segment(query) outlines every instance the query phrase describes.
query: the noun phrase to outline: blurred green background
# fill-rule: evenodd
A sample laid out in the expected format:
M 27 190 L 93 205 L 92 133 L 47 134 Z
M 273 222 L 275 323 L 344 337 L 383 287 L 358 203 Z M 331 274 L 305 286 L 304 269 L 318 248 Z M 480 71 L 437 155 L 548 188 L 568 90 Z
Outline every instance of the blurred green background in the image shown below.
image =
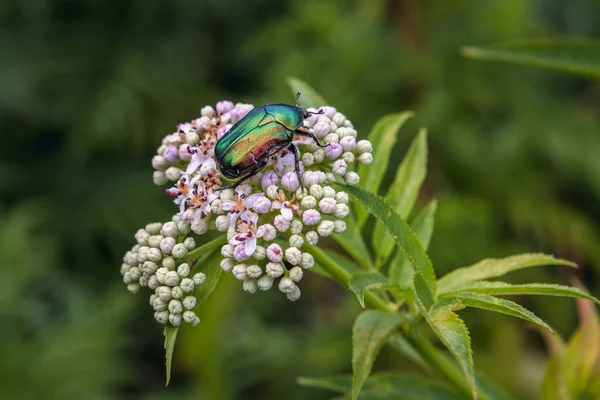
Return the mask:
M 329 393 L 296 385 L 296 376 L 350 372 L 351 326 L 359 307 L 355 299 L 332 282 L 311 275 L 303 283 L 303 298 L 292 304 L 276 291 L 249 296 L 229 274 L 199 312 L 202 322 L 197 328 L 185 327 L 176 345 L 172 384 L 165 390 L 162 328 L 155 322 L 146 296 L 127 293 L 118 271 L 123 253 L 133 245 L 133 233 L 148 222 L 167 220 L 176 210 L 162 189 L 153 185 L 150 160 L 164 135 L 173 131 L 176 123 L 196 118 L 202 106 L 223 99 L 255 103 L 294 102 L 285 77 L 297 76 L 310 84 L 353 121 L 363 139 L 380 116 L 411 108 L 418 116 L 404 127 L 394 154 L 398 163 L 420 126 L 428 126 L 430 145 L 429 172 L 420 204 L 436 196 L 440 203 L 430 252 L 438 275 L 485 257 L 499 257 L 518 252 L 545 251 L 581 264 L 578 276 L 596 297 L 600 294 L 600 85 L 595 81 L 549 71 L 465 59 L 460 56 L 461 45 L 487 45 L 506 40 L 567 35 L 600 37 L 600 3 L 596 0 L 474 0 L 444 1 L 392 0 L 206 0 L 202 1 L 116 0 L 6 0 L 0 3 L 0 192 L 0 397 L 8 399 L 328 399 Z M 536 398 L 547 354 L 539 334 L 521 321 L 490 313 L 466 311 L 464 317 L 471 330 L 476 364 L 517 399 Z M 576 327 L 577 318 L 574 300 L 546 298 L 517 298 L 567 338 Z M 567 281 L 573 272 L 554 268 L 516 273 L 518 281 Z M 374 369 L 398 369 L 420 374 L 418 368 L 387 348 L 378 359 Z

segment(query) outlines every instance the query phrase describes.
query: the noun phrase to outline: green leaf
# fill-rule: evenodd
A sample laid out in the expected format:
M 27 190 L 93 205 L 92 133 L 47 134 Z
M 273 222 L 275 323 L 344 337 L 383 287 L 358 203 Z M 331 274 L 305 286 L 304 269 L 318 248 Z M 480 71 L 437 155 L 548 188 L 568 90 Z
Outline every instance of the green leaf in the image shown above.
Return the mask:
M 164 329 L 164 338 L 165 336 L 164 346 L 166 353 L 166 382 L 165 386 L 169 386 L 168 385 L 170 381 L 172 361 L 174 348 L 177 335 L 179 327 L 177 327 L 167 324 Z
M 600 304 L 599 300 L 577 288 L 555 284 L 544 284 L 540 283 L 524 284 L 511 284 L 503 282 L 493 281 L 479 281 L 475 282 L 469 282 L 454 288 L 451 292 L 444 294 L 444 296 L 453 296 L 457 293 L 463 292 L 480 293 L 492 295 L 544 295 L 583 298 L 594 302 Z
M 356 400 L 361 389 L 371 370 L 373 364 L 381 348 L 386 342 L 391 334 L 400 325 L 402 318 L 402 314 L 368 310 L 360 314 L 355 321 L 352 340 L 353 344 L 353 351 L 352 364 L 353 368 L 352 399 Z
M 548 359 L 544 378 L 542 382 L 540 394 L 540 399 L 549 400 L 571 400 L 565 377 L 565 367 L 564 363 L 565 351 L 565 346 L 562 340 L 556 335 L 544 334 L 552 355 Z
M 567 386 L 574 398 L 586 398 L 583 394 L 591 383 L 590 377 L 592 381 L 598 378 L 592 378 L 594 372 L 594 368 L 600 358 L 600 327 L 595 309 L 592 309 L 587 317 L 582 318 L 580 308 L 580 325 L 570 339 L 567 345 L 564 360 L 564 369 Z
M 402 252 L 415 268 L 417 272 L 421 273 L 433 297 L 435 297 L 436 291 L 436 282 L 433 267 L 429 258 L 415 234 L 405 221 L 396 213 L 384 199 L 377 195 L 355 187 L 336 183 L 340 188 L 359 201 L 364 207 L 387 227 Z
M 185 261 L 192 261 L 197 259 L 221 247 L 227 243 L 227 237 L 223 235 L 220 235 L 216 238 L 209 242 L 203 244 L 188 253 L 185 257 Z
M 460 310 L 463 306 L 459 303 L 452 303 L 444 302 L 432 307 L 431 312 L 425 310 L 420 301 L 418 301 L 420 309 L 426 320 L 434 332 L 448 349 L 458 362 L 467 380 L 473 396 L 473 399 L 477 399 L 477 389 L 474 371 L 470 338 L 468 329 L 462 320 L 454 311 Z
M 526 320 L 541 326 L 551 332 L 553 332 L 551 328 L 542 320 L 530 311 L 518 304 L 512 301 L 480 293 L 467 293 L 466 292 L 457 294 L 454 298 L 461 302 L 464 306 L 471 307 L 502 313 Z
M 363 239 L 357 224 L 352 217 L 352 215 L 348 215 L 347 229 L 338 234 L 330 236 L 345 249 L 356 261 L 367 269 L 373 268 L 373 261 L 371 260 L 370 253 Z
M 200 265 L 194 265 L 194 272 L 198 267 L 198 271 L 203 272 L 206 276 L 205 282 L 195 288 L 194 295 L 197 299 L 197 305 L 201 304 L 213 291 L 220 279 L 222 271 L 220 264 L 221 259 L 220 252 L 215 251 L 207 260 Z
M 319 94 L 309 85 L 305 82 L 297 78 L 293 77 L 288 77 L 287 80 L 289 86 L 292 90 L 294 94 L 301 93 L 301 97 L 299 99 L 300 104 L 305 108 L 314 107 L 312 108 L 317 108 L 328 104 L 326 100 Z
M 427 250 L 433 233 L 435 215 L 437 208 L 437 201 L 433 200 L 415 217 L 411 224 L 411 227 L 425 250 Z M 388 275 L 391 282 L 397 284 L 402 288 L 410 287 L 414 269 L 409 260 L 404 256 L 402 252 L 397 252 L 390 265 Z
M 489 48 L 473 47 L 466 47 L 462 49 L 462 54 L 467 57 L 486 60 L 502 61 L 553 69 L 600 78 L 600 41 L 577 38 L 568 38 L 566 39 L 549 39 L 508 43 Z
M 512 256 L 501 259 L 485 259 L 471 266 L 457 269 L 440 278 L 438 282 L 438 290 L 439 294 L 446 293 L 452 290 L 456 287 L 466 282 L 476 281 L 491 278 L 498 277 L 510 272 L 525 268 L 547 265 L 563 265 L 573 267 L 578 267 L 575 263 L 553 257 L 553 256 L 540 253 L 524 254 Z
M 349 280 L 349 288 L 356 296 L 360 304 L 363 308 L 365 307 L 364 300 L 364 291 L 373 290 L 399 288 L 388 281 L 388 280 L 385 276 L 378 272 L 359 272 L 351 276 Z
M 309 387 L 320 388 L 329 390 L 340 393 L 346 393 L 350 391 L 352 387 L 352 375 L 333 375 L 335 376 L 317 377 L 300 377 L 297 379 L 297 383 L 303 386 Z
M 425 129 L 421 129 L 417 137 L 414 139 L 398 169 L 394 180 L 385 196 L 385 198 L 392 207 L 403 219 L 407 219 L 416 201 L 427 172 L 427 137 Z M 386 262 L 391 254 L 394 247 L 394 241 L 382 224 L 376 224 L 372 238 L 372 242 L 376 255 L 376 265 L 378 269 Z
M 371 143 L 373 147 L 373 161 L 371 165 L 367 166 L 359 165 L 358 170 L 364 189 L 374 193 L 378 192 L 381 182 L 387 169 L 391 153 L 397 139 L 397 133 L 406 120 L 414 116 L 414 112 L 405 112 L 385 116 L 376 123 L 369 134 L 368 139 Z M 361 209 L 357 209 L 356 214 L 359 227 L 363 227 L 368 217 L 368 213 Z

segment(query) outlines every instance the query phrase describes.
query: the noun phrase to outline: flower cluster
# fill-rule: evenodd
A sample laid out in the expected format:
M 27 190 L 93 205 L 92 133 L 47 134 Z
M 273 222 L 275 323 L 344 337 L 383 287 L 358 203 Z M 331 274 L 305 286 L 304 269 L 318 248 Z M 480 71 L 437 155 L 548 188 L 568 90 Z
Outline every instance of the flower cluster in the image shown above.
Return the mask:
M 212 228 L 227 235 L 227 243 L 221 247 L 221 267 L 241 281 L 246 292 L 266 291 L 275 286 L 294 302 L 301 294 L 298 284 L 305 273 L 315 262 L 309 246 L 316 245 L 320 238 L 344 231 L 346 227 L 344 220 L 350 213 L 348 194 L 334 190 L 332 183 L 337 181 L 356 186 L 360 178 L 355 169 L 358 163 L 368 165 L 373 161 L 371 144 L 365 140 L 356 141 L 357 133 L 350 121 L 333 107 L 309 109 L 302 130 L 315 136 L 320 142 L 303 135 L 297 135 L 289 146 L 271 157 L 263 170 L 233 189 L 223 188 L 231 183 L 220 174 L 214 153 L 216 142 L 252 109 L 252 105 L 221 101 L 214 108 L 209 106 L 202 108 L 200 117 L 177 126 L 177 131 L 166 136 L 152 161 L 154 182 L 159 185 L 170 183 L 167 193 L 178 207 L 178 212 L 171 222 L 161 225 L 151 224 L 136 234 L 137 244 L 125 257 L 122 272 L 129 289 L 134 292 L 144 285 L 156 290 L 150 301 L 156 311 L 155 316 L 159 322 L 177 325 L 183 320 L 193 323 L 198 321 L 193 311 L 193 288 L 205 279 L 200 272 L 189 278 L 191 265 L 184 260 L 187 252 L 195 247 L 190 231 L 200 236 Z M 296 148 L 300 158 L 296 172 L 296 157 L 292 145 Z

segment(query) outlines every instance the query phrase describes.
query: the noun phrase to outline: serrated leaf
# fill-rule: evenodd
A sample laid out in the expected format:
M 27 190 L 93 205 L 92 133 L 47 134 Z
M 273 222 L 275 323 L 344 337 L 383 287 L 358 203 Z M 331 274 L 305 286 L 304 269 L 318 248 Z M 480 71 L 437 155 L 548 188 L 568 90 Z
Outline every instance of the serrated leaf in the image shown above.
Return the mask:
M 436 282 L 433 267 L 429 258 L 415 234 L 405 221 L 396 213 L 384 199 L 377 195 L 355 187 L 336 183 L 340 188 L 359 201 L 365 208 L 388 228 L 399 248 L 415 268 L 417 272 L 421 273 L 434 299 L 436 292 Z
M 361 313 L 357 318 L 354 325 L 352 341 L 353 345 L 353 352 L 352 363 L 353 371 L 352 394 L 352 399 L 356 400 L 361 389 L 371 370 L 373 364 L 381 348 L 386 342 L 391 334 L 400 324 L 403 318 L 401 314 L 369 310 Z
M 349 280 L 349 288 L 356 296 L 360 304 L 363 308 L 365 307 L 364 300 L 364 292 L 371 290 L 388 289 L 395 288 L 399 289 L 398 285 L 393 285 L 385 276 L 377 272 L 360 272 L 352 275 Z
M 435 219 L 435 215 L 437 208 L 437 201 L 433 200 L 415 217 L 411 224 L 411 227 L 415 233 L 424 250 L 428 249 L 433 231 Z M 391 282 L 397 284 L 402 288 L 410 287 L 414 269 L 412 265 L 402 252 L 398 251 L 390 264 L 388 275 Z
M 510 272 L 525 268 L 548 265 L 563 265 L 573 267 L 578 266 L 574 263 L 541 253 L 535 253 L 531 254 L 524 254 L 512 256 L 500 259 L 485 259 L 471 266 L 459 268 L 447 274 L 438 280 L 438 294 L 446 293 L 452 290 L 456 287 L 464 283 L 473 281 L 484 280 L 490 278 L 498 277 Z
M 347 223 L 347 229 L 340 233 L 330 237 L 339 244 L 360 264 L 366 269 L 369 269 L 373 267 L 373 262 L 371 259 L 370 253 L 363 239 L 357 224 L 352 217 L 352 215 L 347 216 L 350 220 Z
M 289 86 L 292 90 L 294 94 L 301 93 L 301 97 L 299 99 L 300 104 L 305 108 L 314 107 L 312 108 L 317 108 L 328 104 L 324 98 L 319 94 L 309 85 L 305 82 L 297 78 L 293 77 L 288 77 L 287 80 Z
M 458 362 L 465 376 L 470 387 L 474 400 L 477 400 L 477 389 L 474 371 L 469 332 L 465 324 L 454 311 L 464 308 L 460 303 L 441 303 L 432 307 L 430 312 L 424 309 L 424 306 L 418 301 L 419 306 L 424 317 L 434 332 L 448 349 Z
M 600 41 L 576 38 L 565 39 L 549 39 L 508 43 L 489 48 L 475 47 L 466 47 L 462 49 L 462 54 L 467 57 L 479 59 L 501 61 L 553 69 L 600 78 Z
M 452 297 L 455 298 L 467 307 L 472 307 L 502 313 L 526 320 L 541 326 L 551 332 L 553 332 L 551 328 L 542 320 L 530 311 L 518 304 L 512 301 L 480 293 L 473 293 L 461 292 Z
M 599 300 L 577 288 L 555 284 L 544 284 L 540 283 L 522 284 L 511 284 L 503 282 L 493 281 L 478 281 L 474 282 L 469 282 L 456 287 L 450 292 L 442 296 L 453 296 L 457 293 L 463 292 L 480 293 L 492 295 L 544 295 L 583 298 L 594 302 L 600 304 Z
M 427 172 L 427 143 L 426 130 L 422 128 L 418 135 L 413 141 L 399 167 L 394 180 L 385 196 L 385 198 L 392 207 L 403 219 L 407 219 L 416 201 Z M 376 224 L 372 238 L 372 243 L 375 250 L 376 258 L 376 265 L 378 269 L 385 264 L 391 254 L 395 243 L 382 224 Z
M 167 324 L 164 329 L 164 335 L 165 339 L 164 343 L 166 363 L 166 382 L 165 386 L 168 386 L 169 382 L 170 382 L 171 372 L 173 353 L 176 339 L 179 327 L 177 327 Z
M 352 387 L 352 375 L 333 375 L 335 376 L 317 377 L 300 377 L 297 379 L 297 383 L 303 386 L 310 387 L 325 389 L 340 393 L 346 393 L 350 391 Z
M 373 161 L 371 165 L 367 166 L 359 165 L 358 171 L 365 190 L 375 193 L 377 193 L 389 163 L 389 159 L 393 148 L 397 140 L 397 134 L 403 124 L 415 114 L 411 112 L 403 112 L 382 117 L 373 127 L 368 137 L 373 147 Z M 357 209 L 356 214 L 358 225 L 362 228 L 368 217 L 368 213 L 361 209 Z

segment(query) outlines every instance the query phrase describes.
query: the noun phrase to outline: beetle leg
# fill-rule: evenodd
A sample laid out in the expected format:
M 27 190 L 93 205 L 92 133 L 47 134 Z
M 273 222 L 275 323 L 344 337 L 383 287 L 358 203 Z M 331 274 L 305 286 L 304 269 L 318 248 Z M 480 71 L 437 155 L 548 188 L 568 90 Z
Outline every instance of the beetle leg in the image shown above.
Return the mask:
M 290 144 L 288 148 L 292 151 L 295 157 L 295 170 L 300 186 L 300 187 L 304 192 L 304 187 L 300 173 L 300 167 L 299 163 L 300 159 L 299 157 L 299 153 L 295 145 L 291 144 Z
M 300 136 L 308 137 L 313 139 L 316 144 L 320 147 L 326 147 L 330 144 L 329 143 L 325 144 L 326 145 L 321 144 L 318 138 L 312 133 L 308 131 L 304 131 L 299 129 L 297 129 L 293 132 L 296 134 Z

